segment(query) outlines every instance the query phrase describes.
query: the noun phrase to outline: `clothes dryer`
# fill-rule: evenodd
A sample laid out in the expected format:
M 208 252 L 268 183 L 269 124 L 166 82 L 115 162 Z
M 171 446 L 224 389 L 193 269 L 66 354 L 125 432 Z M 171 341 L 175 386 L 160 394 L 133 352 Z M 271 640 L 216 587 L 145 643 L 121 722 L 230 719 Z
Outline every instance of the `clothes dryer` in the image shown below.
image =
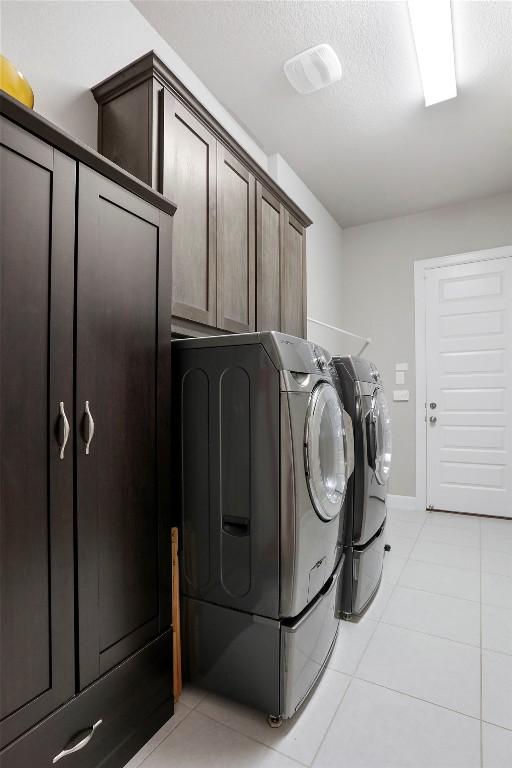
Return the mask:
M 392 452 L 390 412 L 379 372 L 374 364 L 361 358 L 345 357 L 333 357 L 332 363 L 337 379 L 337 385 L 345 408 L 352 419 L 354 440 L 354 471 L 348 482 L 340 531 L 340 540 L 345 556 L 344 579 L 338 602 L 338 615 L 347 619 L 358 617 L 364 612 L 377 592 L 381 579 L 385 549 L 386 499 Z
M 331 377 L 330 357 L 324 349 L 296 337 L 270 332 L 174 341 L 172 346 L 174 430 L 182 540 L 181 567 L 187 659 L 190 676 L 196 683 L 262 709 L 277 719 L 292 716 L 321 677 L 336 637 L 335 599 L 345 559 L 339 558 L 338 535 L 346 487 L 345 433 L 341 404 Z

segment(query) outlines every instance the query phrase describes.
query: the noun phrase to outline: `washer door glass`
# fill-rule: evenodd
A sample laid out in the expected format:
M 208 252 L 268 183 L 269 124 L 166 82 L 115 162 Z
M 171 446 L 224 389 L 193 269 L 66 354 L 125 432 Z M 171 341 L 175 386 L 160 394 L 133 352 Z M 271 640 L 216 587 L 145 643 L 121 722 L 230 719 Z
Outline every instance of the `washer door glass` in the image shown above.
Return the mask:
M 383 485 L 387 483 L 390 475 L 392 455 L 392 443 L 391 420 L 390 411 L 387 399 L 382 389 L 377 389 L 373 397 L 369 424 L 370 430 L 369 441 L 371 448 L 371 465 L 374 469 L 376 478 L 379 484 Z
M 309 491 L 315 510 L 321 519 L 327 521 L 334 519 L 340 512 L 344 498 L 346 486 L 346 463 L 343 420 L 341 406 L 336 391 L 331 384 L 321 383 L 313 390 L 310 400 L 306 419 L 305 442 L 306 473 Z

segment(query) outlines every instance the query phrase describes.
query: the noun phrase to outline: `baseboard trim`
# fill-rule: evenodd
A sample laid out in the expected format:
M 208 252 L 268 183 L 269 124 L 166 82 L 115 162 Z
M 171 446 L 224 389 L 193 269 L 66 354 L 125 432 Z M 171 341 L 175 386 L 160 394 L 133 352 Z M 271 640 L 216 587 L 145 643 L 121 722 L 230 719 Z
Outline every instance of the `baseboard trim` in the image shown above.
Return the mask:
M 399 495 L 387 494 L 387 505 L 392 508 L 404 510 L 414 510 L 418 509 L 417 498 L 412 496 Z

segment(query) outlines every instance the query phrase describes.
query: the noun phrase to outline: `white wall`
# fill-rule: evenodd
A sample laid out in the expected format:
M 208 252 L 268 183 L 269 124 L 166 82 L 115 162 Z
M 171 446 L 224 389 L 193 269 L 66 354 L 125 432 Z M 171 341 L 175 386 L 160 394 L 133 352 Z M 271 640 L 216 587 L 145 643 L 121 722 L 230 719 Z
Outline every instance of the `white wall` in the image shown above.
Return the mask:
M 268 157 L 129 1 L 78 2 L 1 2 L 0 50 L 22 70 L 35 90 L 35 109 L 71 134 L 95 148 L 96 140 L 97 108 L 89 88 L 152 48 L 239 142 L 258 161 L 314 221 L 307 234 L 308 270 L 308 315 L 374 338 L 366 354 L 381 367 L 387 389 L 392 392 L 395 362 L 409 361 L 407 385 L 411 392 L 410 402 L 393 405 L 395 456 L 391 492 L 415 495 L 415 424 L 413 261 L 419 259 L 512 243 L 512 194 L 442 208 L 416 215 L 342 229 L 279 154 Z M 356 353 L 360 344 L 309 323 L 308 337 L 334 352 Z
M 55 2 L 1 2 L 1 21 L 0 40 L 2 53 L 20 68 L 35 92 L 35 110 L 89 146 L 96 148 L 97 110 L 90 88 L 150 50 L 154 50 L 204 105 L 249 153 L 266 169 L 267 157 L 263 151 L 196 76 L 187 65 L 128 0 L 81 1 L 57 1 Z
M 292 169 L 278 153 L 268 158 L 268 172 L 285 191 L 305 212 L 314 222 L 307 230 L 307 316 L 338 326 L 342 323 L 341 287 L 342 283 L 342 258 L 343 234 L 342 229 Z M 308 338 L 324 346 L 334 353 L 343 341 L 338 334 L 308 322 Z
M 414 215 L 348 228 L 343 231 L 343 319 L 345 324 L 372 338 L 372 343 L 365 354 L 377 364 L 383 376 L 384 384 L 390 396 L 394 388 L 409 388 L 411 396 L 409 402 L 392 403 L 394 454 L 390 493 L 415 496 L 415 404 L 414 293 L 413 262 L 417 260 L 512 244 L 512 194 L 508 193 L 457 205 L 451 205 Z M 409 369 L 405 387 L 394 386 L 394 367 L 396 362 L 409 362 Z
M 98 2 L 1 2 L 1 52 L 14 62 L 32 85 L 35 95 L 35 109 L 63 129 L 96 149 L 97 107 L 89 88 L 150 50 L 154 50 L 191 91 L 258 163 L 267 170 L 314 222 L 307 234 L 308 264 L 308 314 L 336 325 L 341 319 L 340 309 L 342 230 L 313 194 L 278 154 L 268 158 L 264 152 L 131 3 L 123 0 Z M 339 340 L 334 335 L 310 325 L 309 332 L 312 339 L 334 349 Z

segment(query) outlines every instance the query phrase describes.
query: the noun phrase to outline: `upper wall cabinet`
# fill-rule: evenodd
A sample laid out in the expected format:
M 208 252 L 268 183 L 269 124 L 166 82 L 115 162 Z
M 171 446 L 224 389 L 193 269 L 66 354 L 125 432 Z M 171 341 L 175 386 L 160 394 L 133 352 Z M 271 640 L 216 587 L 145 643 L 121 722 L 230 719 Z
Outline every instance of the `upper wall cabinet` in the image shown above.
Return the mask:
M 217 276 L 217 328 L 234 332 L 247 332 L 255 329 L 255 184 L 254 177 L 232 154 L 219 144 L 217 153 L 218 167 Z
M 162 161 L 162 176 L 161 187 L 164 195 L 172 199 L 180 199 L 180 205 L 174 220 L 173 245 L 173 285 L 172 312 L 175 316 L 211 326 L 215 326 L 217 317 L 216 274 L 216 207 L 217 143 L 212 133 L 179 101 L 165 89 L 161 91 Z
M 287 211 L 285 211 L 284 222 L 284 240 L 283 257 L 281 263 L 281 315 L 282 331 L 300 337 L 306 337 L 306 269 L 305 246 L 305 232 L 300 222 Z
M 281 330 L 281 263 L 283 256 L 283 246 L 285 210 L 278 198 L 267 190 L 261 183 L 257 181 L 256 194 L 256 281 L 257 288 L 256 297 L 256 322 L 258 331 Z
M 305 229 L 312 222 L 274 181 L 227 132 L 154 53 L 150 52 L 95 87 L 93 92 L 99 106 L 98 145 L 102 153 L 175 201 L 178 207 L 174 220 L 173 243 L 173 291 L 172 302 L 173 330 L 192 335 L 215 332 L 245 332 L 253 330 L 278 330 L 298 335 L 305 334 Z

